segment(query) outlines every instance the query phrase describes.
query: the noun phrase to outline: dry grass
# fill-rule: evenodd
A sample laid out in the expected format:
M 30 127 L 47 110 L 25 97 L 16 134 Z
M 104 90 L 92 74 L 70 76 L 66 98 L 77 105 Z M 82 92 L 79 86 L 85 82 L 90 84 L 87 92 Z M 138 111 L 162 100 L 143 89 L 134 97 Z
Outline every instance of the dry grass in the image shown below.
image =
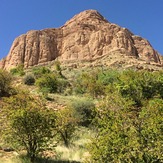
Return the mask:
M 14 162 L 13 162 L 13 158 L 17 156 L 18 154 L 18 153 L 14 151 L 12 152 L 5 152 L 2 150 L 0 150 L 0 163 L 16 163 Z
M 77 162 L 82 162 L 87 158 L 89 157 L 89 153 L 87 151 L 87 145 L 90 141 L 90 137 L 93 136 L 94 133 L 89 129 L 84 127 L 80 127 L 76 132 L 75 135 L 76 135 L 72 141 L 72 142 L 69 148 L 66 147 L 62 144 L 58 144 L 57 147 L 54 148 L 53 151 L 45 151 L 48 155 L 48 157 L 39 159 L 38 163 L 44 163 L 45 159 L 48 163 L 66 162 L 64 163 Z M 0 151 L 0 163 L 30 163 L 28 158 L 24 156 L 22 158 L 22 154 L 25 155 L 25 153 L 20 152 L 20 156 L 17 152 L 5 152 L 1 150 Z M 54 153 L 52 154 L 54 155 L 49 155 L 49 154 Z
M 64 147 L 66 146 L 60 145 L 56 147 L 56 152 L 58 156 L 58 159 L 61 160 L 75 161 L 82 162 L 89 157 L 89 153 L 87 151 L 87 147 L 86 147 L 87 145 L 90 141 L 90 139 L 93 134 L 93 132 L 87 128 L 81 127 L 80 127 L 78 131 L 76 133 L 77 136 L 74 139 L 71 146 L 68 148 Z

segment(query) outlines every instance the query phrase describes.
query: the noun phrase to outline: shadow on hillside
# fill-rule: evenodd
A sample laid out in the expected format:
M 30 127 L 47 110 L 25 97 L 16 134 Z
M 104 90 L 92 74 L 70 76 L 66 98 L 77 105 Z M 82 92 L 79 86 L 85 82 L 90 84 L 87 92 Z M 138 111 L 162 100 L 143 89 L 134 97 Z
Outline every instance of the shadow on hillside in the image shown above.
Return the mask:
M 49 160 L 41 159 L 43 160 L 38 160 L 34 162 L 37 163 L 81 163 L 77 161 L 68 161 L 64 160 L 66 161 L 60 160 Z
M 59 160 L 49 159 L 37 157 L 34 162 L 35 163 L 82 163 L 78 161 L 61 160 Z M 22 155 L 18 157 L 18 160 L 22 162 L 23 163 L 31 163 L 30 159 L 26 156 L 24 155 Z
M 50 159 L 37 157 L 33 163 L 82 163 L 79 161 L 74 161 L 64 160 L 60 160 Z M 30 159 L 25 155 L 21 155 L 18 157 L 16 158 L 23 163 L 31 163 Z
M 81 163 L 77 161 L 68 161 L 64 160 L 66 161 L 60 160 L 42 160 L 41 162 L 37 161 L 34 163 Z

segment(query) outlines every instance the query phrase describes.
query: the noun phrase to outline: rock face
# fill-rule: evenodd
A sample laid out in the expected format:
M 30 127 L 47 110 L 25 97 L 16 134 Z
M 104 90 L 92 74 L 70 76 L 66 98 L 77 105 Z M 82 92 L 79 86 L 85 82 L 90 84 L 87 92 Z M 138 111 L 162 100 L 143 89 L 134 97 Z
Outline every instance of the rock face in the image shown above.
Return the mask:
M 78 14 L 68 21 L 61 28 L 46 29 L 38 31 L 30 31 L 25 34 L 18 37 L 13 43 L 9 53 L 5 59 L 1 60 L 0 67 L 6 69 L 10 69 L 20 64 L 24 64 L 24 67 L 28 67 L 36 65 L 45 63 L 56 59 L 57 57 L 61 61 L 89 61 L 96 60 L 104 56 L 108 56 L 116 52 L 123 54 L 127 56 L 131 56 L 145 61 L 154 62 L 158 64 L 161 64 L 160 56 L 152 47 L 148 41 L 140 37 L 133 34 L 127 29 L 111 23 L 106 20 L 101 14 L 94 10 L 88 10 Z

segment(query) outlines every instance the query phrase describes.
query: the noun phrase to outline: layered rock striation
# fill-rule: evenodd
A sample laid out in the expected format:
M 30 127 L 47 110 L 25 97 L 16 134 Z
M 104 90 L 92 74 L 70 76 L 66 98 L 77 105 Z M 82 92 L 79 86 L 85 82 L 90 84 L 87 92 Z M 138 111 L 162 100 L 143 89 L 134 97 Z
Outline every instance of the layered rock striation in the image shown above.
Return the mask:
M 146 61 L 153 62 L 157 64 L 161 64 L 160 55 L 153 48 L 147 40 L 142 38 L 143 37 L 136 36 L 127 29 L 119 26 L 115 24 L 108 22 L 101 14 L 94 10 L 88 10 L 78 14 L 68 21 L 62 27 L 58 28 L 47 29 L 41 30 L 33 30 L 26 33 L 18 37 L 14 41 L 7 57 L 0 61 L 0 68 L 9 69 L 13 68 L 20 64 L 24 64 L 24 67 L 28 67 L 45 63 L 54 60 L 58 57 L 60 61 L 81 61 L 85 60 L 88 61 L 97 60 L 98 58 L 112 54 L 115 52 L 128 56 L 132 56 L 140 59 Z

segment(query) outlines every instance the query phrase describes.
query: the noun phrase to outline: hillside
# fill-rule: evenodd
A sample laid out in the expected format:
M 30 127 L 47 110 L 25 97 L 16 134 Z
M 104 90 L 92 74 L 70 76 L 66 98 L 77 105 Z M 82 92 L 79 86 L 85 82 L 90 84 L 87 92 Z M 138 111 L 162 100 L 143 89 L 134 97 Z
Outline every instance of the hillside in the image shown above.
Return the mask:
M 101 14 L 94 10 L 87 10 L 76 15 L 59 28 L 45 29 L 37 31 L 30 31 L 22 35 L 15 39 L 8 55 L 0 63 L 0 163 L 46 163 L 86 163 L 90 162 L 94 163 L 113 162 L 117 163 L 130 162 L 130 163 L 163 162 L 163 152 L 162 148 L 163 140 L 162 130 L 163 118 L 163 58 L 152 46 L 146 39 L 135 35 L 127 29 L 121 27 L 106 20 Z
M 162 136 L 161 132 L 163 107 L 163 71 L 157 71 L 151 72 L 144 70 L 120 70 L 97 67 L 68 68 L 62 67 L 58 61 L 51 66 L 41 66 L 30 69 L 25 69 L 19 66 L 15 69 L 11 69 L 11 73 L 0 69 L 0 132 L 1 136 L 0 141 L 0 162 L 10 162 L 14 163 L 21 162 L 25 162 L 34 163 L 29 159 L 33 156 L 28 154 L 29 150 L 27 145 L 31 145 L 31 141 L 37 141 L 37 151 L 34 150 L 36 163 L 47 162 L 63 162 L 67 163 L 71 162 L 86 162 L 87 158 L 91 162 L 98 160 L 97 162 L 107 162 L 120 160 L 134 162 L 133 160 L 145 162 L 148 158 L 150 163 L 156 160 L 161 163 L 163 159 L 162 156 Z M 59 133 L 66 134 L 66 139 Z M 49 133 L 53 133 L 53 136 L 49 135 Z M 43 144 L 39 143 L 40 139 Z M 117 151 L 115 154 L 115 148 Z

